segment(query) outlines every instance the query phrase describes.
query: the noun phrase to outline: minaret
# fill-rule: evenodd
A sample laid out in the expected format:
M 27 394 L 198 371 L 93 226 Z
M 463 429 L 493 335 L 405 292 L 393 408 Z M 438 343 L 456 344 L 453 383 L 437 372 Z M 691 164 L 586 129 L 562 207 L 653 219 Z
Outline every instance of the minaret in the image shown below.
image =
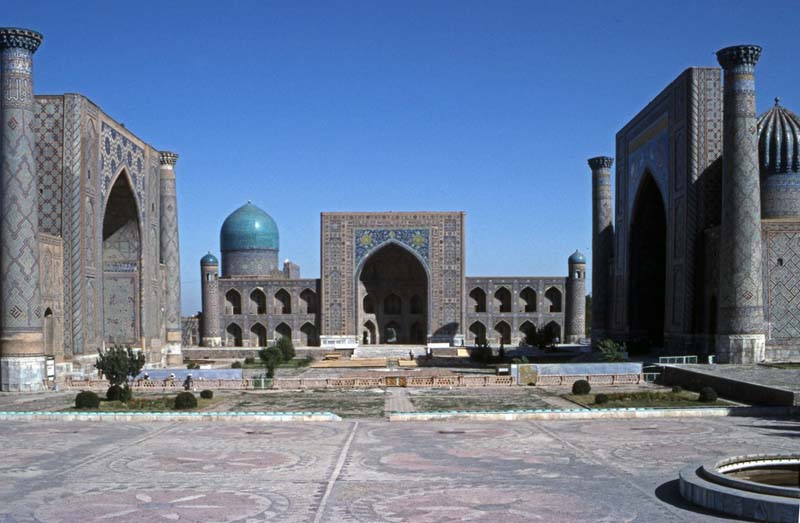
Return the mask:
M 166 365 L 171 366 L 182 364 L 182 353 L 181 348 L 182 336 L 180 306 L 181 301 L 179 241 L 175 168 L 178 156 L 175 152 L 162 151 L 160 157 L 160 258 L 166 269 L 166 290 L 165 303 L 167 347 Z
M 761 232 L 761 212 L 757 120 L 755 98 L 754 69 L 761 53 L 761 46 L 742 45 L 725 48 L 717 52 L 717 58 L 724 71 L 722 205 L 719 254 L 719 324 L 716 347 L 718 361 L 725 363 L 754 363 L 763 361 L 765 350 Z
M 222 343 L 220 324 L 218 279 L 219 261 L 210 252 L 201 259 L 202 320 L 201 339 L 201 345 L 205 347 L 220 347 Z
M 0 125 L 2 132 L 0 143 L 0 301 L 0 389 L 4 391 L 29 391 L 42 389 L 45 375 L 40 288 L 38 219 L 38 182 L 34 150 L 34 111 L 32 57 L 42 40 L 42 35 L 31 30 L 15 28 L 0 28 Z
M 585 315 L 586 287 L 585 283 L 586 269 L 586 259 L 584 255 L 577 250 L 568 258 L 568 276 L 566 282 L 565 334 L 565 341 L 568 343 L 578 343 L 585 338 Z
M 611 168 L 613 164 L 613 158 L 602 156 L 589 159 L 588 163 L 592 171 L 592 220 L 593 224 L 592 239 L 592 319 L 591 332 L 592 344 L 595 345 L 607 337 L 609 300 L 611 292 L 610 283 L 610 269 L 609 265 L 613 250 L 613 220 L 611 186 Z

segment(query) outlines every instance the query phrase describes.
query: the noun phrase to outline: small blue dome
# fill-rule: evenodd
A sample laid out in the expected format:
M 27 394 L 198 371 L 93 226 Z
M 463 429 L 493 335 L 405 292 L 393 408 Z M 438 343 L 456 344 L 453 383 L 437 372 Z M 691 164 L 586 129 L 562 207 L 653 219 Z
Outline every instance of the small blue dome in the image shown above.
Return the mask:
M 202 257 L 201 260 L 201 266 L 212 265 L 219 265 L 217 258 L 210 252 L 209 253 Z
M 220 234 L 220 248 L 223 253 L 227 251 L 258 250 L 279 250 L 279 234 L 277 225 L 271 216 L 256 206 L 248 202 L 228 216 L 222 226 Z
M 568 260 L 570 264 L 586 264 L 586 259 L 584 255 L 578 251 L 576 250 L 569 258 Z

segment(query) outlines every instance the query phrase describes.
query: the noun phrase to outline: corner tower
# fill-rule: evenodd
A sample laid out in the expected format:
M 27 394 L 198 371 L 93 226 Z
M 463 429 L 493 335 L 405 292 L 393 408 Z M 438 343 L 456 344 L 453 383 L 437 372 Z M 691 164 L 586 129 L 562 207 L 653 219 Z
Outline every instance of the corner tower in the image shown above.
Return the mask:
M 723 156 L 722 201 L 719 256 L 719 326 L 715 344 L 719 361 L 723 363 L 753 363 L 763 361 L 765 352 L 761 228 L 761 195 L 759 178 L 758 123 L 756 116 L 754 70 L 761 53 L 761 47 L 753 45 L 741 45 L 722 49 L 716 53 L 724 72 L 723 121 Z
M 201 338 L 201 345 L 205 347 L 220 347 L 222 342 L 220 327 L 219 302 L 219 288 L 218 275 L 219 263 L 216 257 L 209 253 L 202 258 L 200 263 L 201 271 L 202 309 Z
M 0 279 L 0 388 L 4 391 L 28 391 L 41 389 L 45 378 L 39 262 L 38 185 L 34 148 L 33 55 L 42 41 L 42 35 L 34 31 L 16 28 L 0 28 L 0 125 L 3 131 L 0 147 Z
M 587 160 L 592 172 L 592 320 L 591 331 L 592 345 L 596 344 L 607 336 L 609 299 L 610 293 L 610 261 L 613 251 L 613 219 L 611 185 L 611 168 L 613 164 L 613 157 L 598 156 Z
M 568 276 L 566 282 L 565 336 L 566 343 L 579 343 L 585 336 L 585 303 L 586 299 L 585 295 L 586 287 L 585 283 L 586 269 L 586 259 L 584 255 L 577 250 L 568 258 Z
M 165 266 L 167 276 L 166 281 L 166 311 L 167 365 L 182 364 L 181 349 L 181 342 L 182 338 L 180 305 L 181 301 L 179 240 L 175 167 L 178 157 L 175 152 L 162 151 L 160 156 L 160 249 L 161 261 Z

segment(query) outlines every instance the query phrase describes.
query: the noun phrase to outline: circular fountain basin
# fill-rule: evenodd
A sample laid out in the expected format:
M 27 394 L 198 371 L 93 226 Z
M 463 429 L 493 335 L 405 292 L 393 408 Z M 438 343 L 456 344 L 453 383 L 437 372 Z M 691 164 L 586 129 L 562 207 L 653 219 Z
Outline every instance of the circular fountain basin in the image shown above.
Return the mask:
M 783 455 L 750 455 L 733 457 L 710 463 L 690 465 L 681 470 L 679 483 L 681 495 L 686 499 L 699 506 L 733 516 L 761 521 L 784 523 L 800 523 L 800 454 L 785 454 Z

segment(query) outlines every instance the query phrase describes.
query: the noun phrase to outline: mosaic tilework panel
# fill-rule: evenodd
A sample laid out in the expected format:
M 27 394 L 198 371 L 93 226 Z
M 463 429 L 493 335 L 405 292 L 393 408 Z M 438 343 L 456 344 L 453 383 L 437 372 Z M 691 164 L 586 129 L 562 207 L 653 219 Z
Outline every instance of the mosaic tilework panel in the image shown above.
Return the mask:
M 143 219 L 148 209 L 141 203 L 146 201 L 145 196 L 145 151 L 126 136 L 103 121 L 101 128 L 101 153 L 100 157 L 102 177 L 102 186 L 103 194 L 107 194 L 120 166 L 124 166 L 131 178 L 137 198 L 139 211 Z
M 407 246 L 415 252 L 427 263 L 429 259 L 429 253 L 430 233 L 429 229 L 423 228 L 418 228 L 414 229 L 355 229 L 354 235 L 355 255 L 355 260 L 356 266 L 369 253 L 389 241 L 395 241 L 403 244 Z
M 137 305 L 135 297 L 137 292 L 136 274 L 113 276 L 107 273 L 104 277 L 104 325 L 107 339 L 112 342 L 119 343 L 137 343 L 136 326 L 136 313 Z
M 62 193 L 63 123 L 63 101 L 60 97 L 56 98 L 35 98 L 35 109 L 34 130 L 36 143 L 35 150 L 36 166 L 39 179 L 39 231 L 53 235 L 62 235 Z
M 792 225 L 772 226 L 788 229 L 786 230 L 765 232 L 765 262 L 768 274 L 767 289 L 767 318 L 770 328 L 770 339 L 785 342 L 794 339 L 796 343 L 800 344 L 800 222 Z

